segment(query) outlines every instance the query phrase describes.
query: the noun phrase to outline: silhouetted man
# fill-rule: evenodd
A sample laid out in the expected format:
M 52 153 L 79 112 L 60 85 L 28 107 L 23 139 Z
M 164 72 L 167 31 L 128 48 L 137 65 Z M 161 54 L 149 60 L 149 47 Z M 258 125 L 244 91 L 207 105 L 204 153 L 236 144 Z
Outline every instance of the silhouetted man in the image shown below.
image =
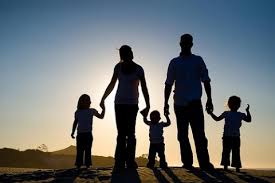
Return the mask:
M 183 163 L 183 167 L 189 169 L 193 168 L 193 157 L 188 135 L 188 129 L 190 124 L 192 131 L 196 149 L 199 165 L 201 169 L 208 170 L 214 169 L 213 165 L 210 163 L 207 145 L 208 144 L 204 129 L 204 119 L 203 108 L 201 103 L 202 89 L 201 82 L 203 82 L 207 97 L 206 110 L 213 111 L 213 106 L 211 96 L 211 91 L 210 80 L 206 66 L 202 58 L 199 56 L 192 54 L 191 49 L 193 45 L 193 37 L 189 34 L 183 34 L 180 41 L 181 51 L 180 56 L 171 60 L 168 68 L 167 77 L 165 84 L 165 100 L 164 113 L 169 115 L 169 107 L 168 102 L 170 95 L 172 86 L 175 81 L 174 100 L 174 108 L 177 120 L 178 138 L 180 145 L 181 155 L 181 159 Z

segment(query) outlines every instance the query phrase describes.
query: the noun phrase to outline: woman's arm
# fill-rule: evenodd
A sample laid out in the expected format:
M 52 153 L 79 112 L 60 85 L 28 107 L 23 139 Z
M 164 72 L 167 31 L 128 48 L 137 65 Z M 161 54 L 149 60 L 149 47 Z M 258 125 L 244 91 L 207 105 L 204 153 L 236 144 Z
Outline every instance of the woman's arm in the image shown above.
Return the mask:
M 104 106 L 104 102 L 106 98 L 107 98 L 114 88 L 115 85 L 118 78 L 118 73 L 117 69 L 118 65 L 117 64 L 114 70 L 113 77 L 112 75 L 111 81 L 107 87 L 105 91 L 101 100 L 100 105 L 102 107 Z
M 143 116 L 147 116 L 150 109 L 150 100 L 148 91 L 146 81 L 144 76 L 143 75 L 140 79 L 142 91 L 146 104 L 146 106 L 141 112 L 141 113 Z

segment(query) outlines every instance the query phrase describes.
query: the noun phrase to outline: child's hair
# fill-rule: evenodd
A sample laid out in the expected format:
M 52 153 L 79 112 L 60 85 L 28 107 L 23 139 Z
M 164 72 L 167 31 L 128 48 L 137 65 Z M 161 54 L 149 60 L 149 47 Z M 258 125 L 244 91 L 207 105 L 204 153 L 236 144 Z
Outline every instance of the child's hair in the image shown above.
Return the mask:
M 160 118 L 160 114 L 159 111 L 155 110 L 150 113 L 150 118 L 152 122 L 152 118 L 155 116 L 158 116 L 156 117 Z
M 229 96 L 228 103 L 227 104 L 230 110 L 238 110 L 238 108 L 239 108 L 241 104 L 241 100 L 240 97 L 236 96 L 231 96 L 230 98 Z
M 77 108 L 78 109 L 85 109 L 89 108 L 91 102 L 90 99 L 89 95 L 85 94 L 82 94 L 79 99 L 78 101 Z

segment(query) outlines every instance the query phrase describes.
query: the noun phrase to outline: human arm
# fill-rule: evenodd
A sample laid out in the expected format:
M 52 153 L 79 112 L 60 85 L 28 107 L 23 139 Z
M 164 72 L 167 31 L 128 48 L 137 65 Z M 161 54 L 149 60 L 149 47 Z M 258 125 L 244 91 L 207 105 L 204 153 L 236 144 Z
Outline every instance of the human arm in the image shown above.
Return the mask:
M 117 69 L 118 65 L 117 64 L 114 70 L 113 75 L 110 82 L 105 91 L 103 95 L 101 100 L 100 105 L 102 108 L 104 105 L 105 99 L 107 98 L 114 88 L 117 80 L 118 78 L 118 73 Z
M 75 120 L 74 120 L 72 129 L 71 136 L 74 140 L 75 137 L 74 135 L 77 125 L 77 120 L 75 117 Z
M 165 97 L 164 106 L 164 114 L 165 116 L 170 114 L 169 111 L 169 105 L 168 103 L 172 88 L 172 85 L 166 84 L 165 83 L 164 97 Z
M 168 114 L 165 115 L 167 122 L 165 123 L 163 123 L 163 127 L 167 127 L 171 125 L 171 121 Z
M 220 116 L 216 116 L 213 112 L 208 111 L 210 112 L 208 113 L 215 121 L 219 121 L 223 119 L 224 119 L 224 114 L 223 112 Z
M 143 120 L 146 125 L 150 125 L 150 121 L 147 120 L 147 117 L 143 116 Z
M 250 109 L 250 105 L 248 104 L 247 103 L 246 113 L 247 113 L 243 120 L 247 122 L 251 122 L 251 115 L 249 109 Z
M 102 112 L 100 113 L 95 109 L 93 109 L 93 112 L 96 117 L 100 119 L 103 119 L 105 115 L 105 105 L 104 104 L 100 107 L 102 108 Z
M 164 115 L 168 115 L 170 114 L 169 111 L 169 105 L 168 103 L 172 88 L 173 85 L 175 80 L 175 73 L 174 64 L 173 60 L 171 60 L 169 66 L 168 65 L 167 77 L 165 82 L 164 97 Z
M 214 109 L 212 101 L 211 92 L 211 88 L 210 81 L 205 81 L 204 84 L 205 91 L 207 96 L 206 109 L 207 112 L 210 113 L 208 112 L 212 113 Z
M 147 116 L 150 109 L 150 100 L 147 86 L 144 74 L 142 75 L 144 76 L 141 76 L 140 80 L 142 92 L 145 100 L 146 106 L 140 113 L 144 116 L 146 117 Z

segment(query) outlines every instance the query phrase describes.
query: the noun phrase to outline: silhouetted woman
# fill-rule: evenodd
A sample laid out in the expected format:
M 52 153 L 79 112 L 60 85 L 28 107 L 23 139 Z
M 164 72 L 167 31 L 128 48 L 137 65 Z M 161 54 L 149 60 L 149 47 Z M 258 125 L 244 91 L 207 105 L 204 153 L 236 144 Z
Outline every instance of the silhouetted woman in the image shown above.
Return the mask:
M 146 108 L 142 111 L 147 117 L 150 107 L 149 96 L 146 84 L 143 68 L 139 65 L 133 62 L 133 53 L 131 47 L 127 45 L 123 45 L 119 50 L 120 58 L 121 61 L 115 66 L 113 75 L 111 81 L 108 86 L 101 100 L 101 106 L 104 106 L 104 102 L 107 97 L 112 91 L 115 85 L 117 80 L 119 81 L 117 90 L 115 98 L 115 110 L 117 130 L 118 131 L 117 140 L 117 144 L 115 154 L 115 163 L 114 167 L 113 172 L 117 172 L 125 168 L 125 162 L 128 168 L 132 168 L 136 169 L 138 167 L 135 161 L 136 140 L 135 136 L 135 132 L 136 118 L 138 110 L 138 99 L 139 95 L 138 90 L 139 83 L 140 81 L 142 90 L 145 100 L 146 104 Z

